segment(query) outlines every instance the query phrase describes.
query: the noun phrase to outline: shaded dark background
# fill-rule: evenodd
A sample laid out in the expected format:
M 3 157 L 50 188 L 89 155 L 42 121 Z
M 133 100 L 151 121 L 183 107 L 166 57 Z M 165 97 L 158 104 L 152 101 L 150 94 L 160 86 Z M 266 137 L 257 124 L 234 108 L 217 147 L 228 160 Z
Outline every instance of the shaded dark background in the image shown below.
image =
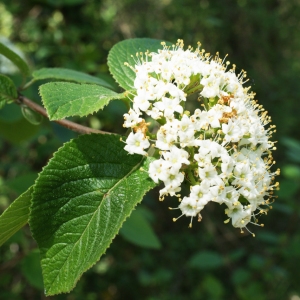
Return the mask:
M 247 71 L 250 84 L 259 101 L 268 111 L 277 127 L 275 138 L 278 142 L 275 158 L 282 171 L 280 178 L 281 189 L 271 212 L 261 218 L 265 228 L 249 227 L 256 234 L 256 238 L 222 223 L 225 218 L 223 208 L 215 204 L 208 205 L 204 210 L 202 223 L 194 223 L 192 230 L 188 228 L 189 219 L 183 218 L 173 224 L 172 219 L 177 214 L 167 209 L 175 201 L 170 199 L 161 204 L 158 200 L 158 190 L 153 191 L 145 198 L 142 205 L 147 212 L 162 246 L 158 251 L 135 246 L 119 235 L 97 265 L 83 275 L 76 287 L 70 294 L 51 297 L 46 299 L 102 299 L 106 300 L 123 299 L 179 299 L 238 299 L 245 300 L 300 299 L 300 128 L 300 0 L 198 0 L 113 0 L 94 1 L 74 0 L 5 0 L 0 3 L 0 35 L 7 37 L 23 51 L 33 70 L 42 67 L 65 67 L 99 76 L 107 73 L 106 57 L 110 48 L 117 42 L 127 38 L 146 37 L 161 39 L 173 42 L 182 37 L 186 45 L 195 46 L 198 40 L 209 53 L 220 52 L 220 56 L 229 55 L 228 61 Z M 0 111 L 0 213 L 31 184 L 52 155 L 63 143 L 77 135 L 45 120 L 41 126 L 33 126 L 24 119 L 18 107 L 12 104 Z M 0 299 L 44 299 L 36 246 L 30 235 L 29 227 L 25 227 L 0 248 Z M 91 127 L 122 133 L 122 116 L 126 106 L 116 101 L 109 105 L 104 111 L 82 119 L 72 119 Z M 26 92 L 27 96 L 36 101 L 40 101 L 36 85 Z M 19 82 L 19 75 L 13 75 L 14 81 Z

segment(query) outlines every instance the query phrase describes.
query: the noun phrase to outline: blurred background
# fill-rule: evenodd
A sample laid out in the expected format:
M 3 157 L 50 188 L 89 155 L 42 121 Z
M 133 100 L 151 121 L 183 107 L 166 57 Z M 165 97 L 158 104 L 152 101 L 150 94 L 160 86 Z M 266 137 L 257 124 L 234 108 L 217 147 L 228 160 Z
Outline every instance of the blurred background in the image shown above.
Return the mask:
M 172 42 L 182 37 L 186 45 L 196 46 L 198 40 L 209 53 L 220 52 L 220 58 L 229 55 L 228 61 L 237 65 L 237 70 L 245 69 L 248 73 L 249 83 L 257 94 L 256 98 L 269 112 L 277 129 L 274 139 L 278 141 L 275 159 L 282 172 L 278 178 L 281 188 L 271 211 L 259 220 L 265 224 L 264 228 L 249 226 L 256 236 L 241 233 L 230 225 L 222 224 L 225 219 L 224 208 L 213 203 L 204 209 L 202 223 L 194 222 L 192 230 L 188 228 L 189 220 L 185 218 L 172 222 L 177 213 L 168 210 L 168 206 L 175 206 L 176 200 L 168 199 L 162 203 L 158 201 L 158 189 L 149 193 L 118 235 L 107 252 L 95 266 L 83 275 L 76 287 L 70 294 L 48 297 L 44 296 L 38 252 L 27 225 L 0 248 L 0 299 L 67 299 L 106 300 L 125 299 L 168 300 L 195 299 L 216 300 L 221 299 L 262 300 L 285 299 L 300 300 L 300 69 L 300 0 L 123 0 L 21 0 L 2 0 L 0 4 L 0 41 L 13 44 L 21 51 L 33 70 L 43 67 L 63 67 L 85 72 L 111 81 L 106 63 L 107 54 L 112 46 L 119 41 L 130 38 L 145 37 L 161 39 Z M 19 107 L 13 103 L 0 110 L 0 214 L 19 195 L 32 185 L 38 173 L 61 145 L 77 135 L 45 119 L 39 127 L 32 125 L 23 117 Z M 102 112 L 75 121 L 94 128 L 121 133 L 125 104 L 115 100 Z M 0 72 L 9 74 L 17 84 L 21 78 L 10 65 L 0 57 Z M 37 84 L 24 93 L 31 99 L 40 103 Z

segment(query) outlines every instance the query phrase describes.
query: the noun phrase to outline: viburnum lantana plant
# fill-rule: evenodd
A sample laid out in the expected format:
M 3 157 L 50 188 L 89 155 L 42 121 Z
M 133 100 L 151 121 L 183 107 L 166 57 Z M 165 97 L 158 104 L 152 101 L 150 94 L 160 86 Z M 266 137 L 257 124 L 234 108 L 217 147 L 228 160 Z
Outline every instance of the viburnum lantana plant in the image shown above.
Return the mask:
M 190 228 L 194 217 L 201 221 L 201 212 L 208 202 L 217 202 L 225 208 L 226 220 L 241 231 L 245 228 L 254 235 L 250 228 L 251 224 L 263 226 L 258 220 L 259 215 L 266 214 L 274 198 L 273 191 L 279 187 L 274 177 L 280 172 L 270 170 L 273 164 L 272 151 L 276 149 L 271 138 L 275 127 L 263 107 L 254 99 L 255 95 L 246 85 L 246 71 L 236 74 L 235 66 L 216 55 L 212 56 L 198 46 L 185 48 L 181 39 L 175 45 L 151 39 L 131 39 L 116 44 L 109 53 L 108 64 L 111 73 L 116 81 L 125 91 L 121 93 L 115 92 L 113 86 L 105 80 L 72 70 L 57 68 L 45 68 L 31 73 L 24 60 L 4 45 L 0 44 L 0 53 L 13 62 L 20 70 L 24 79 L 18 91 L 11 78 L 0 74 L 0 107 L 11 102 L 19 103 L 25 116 L 29 121 L 37 123 L 33 111 L 37 112 L 62 125 L 83 134 L 67 143 L 60 148 L 39 175 L 34 185 L 12 203 L 0 217 L 0 245 L 28 222 L 39 247 L 46 295 L 51 295 L 70 291 L 83 273 L 98 261 L 135 207 L 149 190 L 160 185 L 159 200 L 164 200 L 167 195 L 178 198 L 178 206 L 171 208 L 180 211 L 173 220 L 187 215 Z M 124 126 L 127 130 L 127 135 L 122 137 L 90 128 L 62 119 L 71 116 L 85 116 L 101 109 L 113 100 L 121 100 L 127 104 L 129 110 L 124 116 Z M 23 96 L 22 91 L 38 80 L 55 80 L 40 86 L 39 90 L 45 109 Z M 198 101 L 194 106 L 188 104 L 195 96 Z M 185 194 L 182 183 L 189 186 L 189 192 Z
M 243 86 L 246 75 L 245 70 L 236 75 L 235 65 L 229 68 L 230 63 L 223 60 L 217 55 L 213 57 L 201 49 L 199 44 L 195 51 L 190 47 L 185 51 L 182 39 L 176 45 L 167 46 L 162 42 L 163 48 L 154 53 L 142 53 L 138 55 L 134 66 L 129 66 L 136 73 L 132 95 L 132 107 L 125 116 L 124 127 L 133 128 L 126 141 L 125 150 L 132 154 L 147 155 L 146 149 L 155 148 L 154 155 L 158 159 L 150 163 L 149 174 L 155 183 L 163 182 L 164 186 L 160 191 L 160 200 L 164 200 L 164 195 L 177 196 L 180 202 L 178 207 L 185 216 L 191 217 L 191 227 L 193 217 L 202 218 L 200 213 L 207 203 L 211 201 L 226 205 L 225 212 L 234 227 L 245 228 L 249 222 L 258 226 L 257 215 L 267 212 L 264 207 L 269 205 L 273 197 L 273 189 L 279 185 L 273 181 L 279 170 L 271 173 L 270 168 L 274 163 L 271 152 L 275 148 L 274 143 L 269 139 L 274 131 L 275 125 L 269 125 L 271 120 L 267 113 L 254 99 L 255 94 Z M 199 104 L 195 111 L 186 111 L 185 106 L 189 95 L 197 92 Z M 189 181 L 191 194 L 183 197 L 180 193 L 183 180 Z M 154 122 L 160 126 L 154 126 L 154 133 L 148 129 Z M 146 117 L 151 117 L 151 122 L 144 121 Z

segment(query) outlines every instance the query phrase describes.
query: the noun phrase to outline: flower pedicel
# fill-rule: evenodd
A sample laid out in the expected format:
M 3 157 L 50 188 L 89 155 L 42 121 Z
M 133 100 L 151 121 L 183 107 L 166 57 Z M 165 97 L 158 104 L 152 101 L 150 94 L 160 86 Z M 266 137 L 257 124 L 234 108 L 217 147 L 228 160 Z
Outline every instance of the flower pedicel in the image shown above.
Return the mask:
M 214 57 L 200 49 L 200 42 L 196 50 L 190 47 L 184 51 L 182 39 L 175 46 L 168 47 L 162 42 L 163 48 L 156 53 L 137 53 L 136 66 L 129 66 L 136 74 L 132 98 L 132 107 L 124 117 L 125 121 L 123 126 L 132 129 L 126 141 L 125 150 L 132 154 L 147 155 L 147 149 L 155 147 L 154 156 L 158 158 L 149 165 L 149 175 L 156 183 L 163 182 L 164 186 L 160 191 L 160 201 L 167 195 L 178 197 L 180 203 L 177 209 L 181 210 L 182 214 L 191 218 L 190 228 L 194 217 L 202 218 L 200 213 L 207 203 L 211 201 L 226 205 L 225 213 L 229 217 L 225 222 L 231 221 L 233 226 L 242 229 L 250 223 L 261 226 L 257 221 L 257 215 L 267 212 L 273 197 L 273 190 L 280 185 L 274 182 L 274 177 L 279 174 L 279 169 L 271 173 L 270 168 L 274 163 L 271 151 L 276 149 L 273 142 L 269 140 L 275 130 L 267 113 L 254 99 L 255 94 L 244 87 L 246 72 L 235 75 L 235 65 L 229 70 L 230 63 L 219 58 L 218 54 Z M 186 111 L 185 106 L 188 96 L 195 93 L 199 96 L 200 106 L 193 112 Z M 182 198 L 180 194 L 182 182 L 186 179 L 190 186 L 190 194 Z M 149 131 L 149 123 L 145 122 L 145 117 L 154 119 L 159 126 L 155 133 Z

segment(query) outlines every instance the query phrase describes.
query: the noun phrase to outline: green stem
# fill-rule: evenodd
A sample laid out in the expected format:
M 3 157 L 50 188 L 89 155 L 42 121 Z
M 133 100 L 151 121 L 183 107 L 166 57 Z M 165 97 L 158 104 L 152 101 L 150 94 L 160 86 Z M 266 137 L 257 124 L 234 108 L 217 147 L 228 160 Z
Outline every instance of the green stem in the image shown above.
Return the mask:
M 150 137 L 151 140 L 156 140 L 157 136 L 156 138 L 156 134 L 153 134 L 148 131 L 147 131 L 146 135 Z
M 190 161 L 193 161 L 194 159 L 194 147 L 188 147 L 188 151 L 190 155 Z
M 196 86 L 187 91 L 187 95 L 189 96 L 197 92 L 200 92 L 201 91 L 203 86 L 201 85 L 196 85 Z
M 197 181 L 195 179 L 191 169 L 189 167 L 186 171 L 189 179 L 192 185 L 196 185 L 197 183 Z
M 33 79 L 31 80 L 25 84 L 20 87 L 19 88 L 20 92 L 22 90 L 28 89 L 27 88 L 33 84 L 33 83 L 37 80 Z
M 161 125 L 165 125 L 166 124 L 166 120 L 165 117 L 163 117 L 160 119 L 155 120 Z
M 155 148 L 154 147 L 150 147 L 147 152 L 148 156 L 148 157 L 152 157 L 153 156 L 155 152 Z
M 204 98 L 202 98 L 206 109 L 209 109 L 209 106 L 208 99 L 203 97 Z

